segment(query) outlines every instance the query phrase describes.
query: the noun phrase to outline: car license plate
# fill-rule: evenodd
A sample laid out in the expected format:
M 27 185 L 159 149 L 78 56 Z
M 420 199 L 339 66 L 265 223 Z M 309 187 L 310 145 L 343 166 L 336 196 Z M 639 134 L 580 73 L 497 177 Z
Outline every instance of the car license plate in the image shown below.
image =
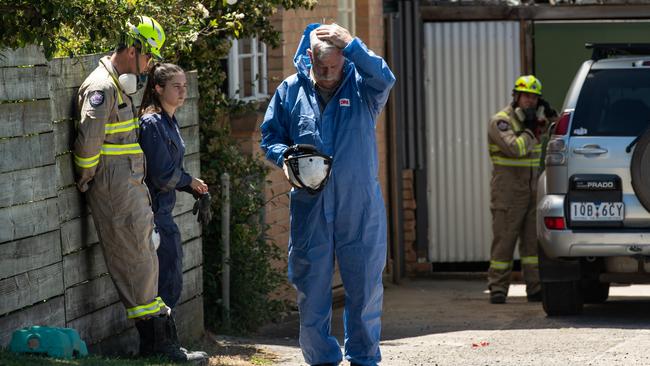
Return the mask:
M 603 202 L 599 203 L 591 202 L 571 202 L 571 219 L 578 221 L 622 221 L 624 216 L 624 203 L 620 202 Z

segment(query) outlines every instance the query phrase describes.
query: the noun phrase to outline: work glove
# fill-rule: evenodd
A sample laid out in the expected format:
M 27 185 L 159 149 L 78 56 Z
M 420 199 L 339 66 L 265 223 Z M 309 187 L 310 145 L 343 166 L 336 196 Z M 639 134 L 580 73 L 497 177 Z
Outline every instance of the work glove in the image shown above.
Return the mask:
M 154 226 L 152 233 L 152 242 L 156 250 L 159 248 L 160 244 L 160 235 L 156 226 Z
M 197 216 L 197 221 L 203 225 L 207 225 L 211 220 L 212 216 L 211 205 L 211 197 L 210 193 L 205 193 L 198 198 L 195 202 L 193 208 L 192 213 Z
M 553 118 L 557 118 L 558 114 L 550 105 L 545 99 L 540 98 L 538 104 L 538 110 L 542 110 L 538 114 L 539 118 L 544 117 L 548 119 Z M 539 116 L 541 114 L 542 116 Z
M 538 126 L 537 109 L 535 108 L 525 108 L 527 109 L 522 109 L 524 116 L 524 122 L 525 128 L 529 130 L 534 132 L 537 128 Z
M 536 138 L 539 132 L 538 123 L 538 119 L 537 115 L 538 109 L 534 108 L 530 108 L 524 109 L 517 107 L 515 110 L 515 114 L 519 120 L 523 122 L 525 130 L 522 132 L 529 134 L 531 137 Z

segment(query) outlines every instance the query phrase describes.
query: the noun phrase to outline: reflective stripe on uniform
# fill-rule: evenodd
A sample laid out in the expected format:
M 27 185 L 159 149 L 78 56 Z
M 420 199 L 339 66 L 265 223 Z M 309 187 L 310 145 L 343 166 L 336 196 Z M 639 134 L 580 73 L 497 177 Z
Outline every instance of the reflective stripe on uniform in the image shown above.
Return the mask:
M 509 120 L 510 118 L 510 117 L 506 112 L 502 111 L 501 111 L 497 113 L 496 116 L 505 118 Z
M 496 144 L 489 144 L 488 147 L 490 152 L 501 152 L 501 151 L 500 147 Z M 536 144 L 531 151 L 533 153 L 541 153 L 542 149 L 542 145 L 540 144 Z
M 82 168 L 90 168 L 96 166 L 98 163 L 100 158 L 100 154 L 98 154 L 88 158 L 83 158 L 74 154 L 74 164 Z
M 105 134 L 113 134 L 117 133 L 130 131 L 139 127 L 137 118 L 133 118 L 133 119 L 125 121 L 114 123 L 107 123 L 105 126 Z
M 133 143 L 131 144 L 104 144 L 101 146 L 101 150 L 99 154 L 89 158 L 82 158 L 74 154 L 74 162 L 78 167 L 87 169 L 95 166 L 99 163 L 100 155 L 119 155 L 140 154 L 144 153 L 138 143 Z
M 538 256 L 527 256 L 525 257 L 521 257 L 521 263 L 530 265 L 533 264 L 538 264 Z
M 144 305 L 136 306 L 138 307 L 127 308 L 127 317 L 130 319 L 142 317 L 144 316 L 158 313 L 166 307 L 165 303 L 163 301 L 160 297 L 156 297 L 152 302 Z
M 510 123 L 514 132 L 517 136 L 514 141 L 515 146 L 514 149 L 514 153 L 518 156 L 514 158 L 503 155 L 511 155 L 511 153 L 504 154 L 500 147 L 496 144 L 489 142 L 488 147 L 491 160 L 494 165 L 513 167 L 540 167 L 541 163 L 542 144 L 537 144 L 533 145 L 531 151 L 527 151 L 526 137 L 520 133 L 522 129 L 517 120 L 504 111 L 500 111 L 495 116 L 499 118 L 502 118 Z
M 515 167 L 540 167 L 540 158 L 529 158 L 523 159 L 509 158 L 498 156 L 491 156 L 492 163 L 495 165 Z
M 523 136 L 520 136 L 516 138 L 516 142 L 519 150 L 519 156 L 524 156 L 526 155 L 526 151 L 525 140 Z
M 504 262 L 500 261 L 496 261 L 492 260 L 491 262 L 490 260 L 490 268 L 498 270 L 505 270 L 509 269 L 512 265 L 512 261 Z
M 137 143 L 130 144 L 103 144 L 101 148 L 101 155 L 117 155 L 138 154 L 142 154 L 143 152 L 139 144 Z

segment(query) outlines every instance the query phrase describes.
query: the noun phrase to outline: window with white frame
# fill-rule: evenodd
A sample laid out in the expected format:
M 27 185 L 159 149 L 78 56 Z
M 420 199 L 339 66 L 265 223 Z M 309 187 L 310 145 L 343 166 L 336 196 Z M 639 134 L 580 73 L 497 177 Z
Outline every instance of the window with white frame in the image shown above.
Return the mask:
M 255 37 L 246 39 L 234 39 L 228 56 L 228 90 L 230 98 L 246 101 L 260 99 L 264 98 L 268 96 L 267 62 L 267 50 L 266 45 Z
M 337 23 L 341 26 L 349 30 L 352 35 L 356 34 L 355 33 L 356 22 L 355 19 L 355 0 L 338 0 L 338 16 Z

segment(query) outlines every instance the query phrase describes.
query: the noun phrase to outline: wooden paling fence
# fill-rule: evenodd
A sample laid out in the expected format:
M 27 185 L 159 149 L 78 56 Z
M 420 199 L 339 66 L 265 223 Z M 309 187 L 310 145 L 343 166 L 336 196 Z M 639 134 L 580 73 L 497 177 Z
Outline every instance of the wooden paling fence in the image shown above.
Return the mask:
M 21 49 L 0 51 L 0 347 L 6 347 L 14 330 L 33 325 L 75 327 L 92 352 L 107 354 L 122 354 L 136 352 L 137 334 L 132 321 L 128 320 L 106 268 L 93 223 L 83 197 L 75 187 L 71 148 L 77 116 L 75 102 L 78 86 L 97 65 L 101 55 L 46 60 L 39 48 L 32 46 Z M 203 332 L 202 242 L 200 226 L 191 212 L 194 201 L 190 194 L 179 193 L 174 215 L 181 232 L 184 253 L 183 266 L 184 287 L 178 308 L 177 323 L 181 339 L 186 341 L 200 337 Z M 198 87 L 196 72 L 188 72 L 188 97 L 177 115 L 186 145 L 185 169 L 197 177 L 200 172 L 199 148 Z

